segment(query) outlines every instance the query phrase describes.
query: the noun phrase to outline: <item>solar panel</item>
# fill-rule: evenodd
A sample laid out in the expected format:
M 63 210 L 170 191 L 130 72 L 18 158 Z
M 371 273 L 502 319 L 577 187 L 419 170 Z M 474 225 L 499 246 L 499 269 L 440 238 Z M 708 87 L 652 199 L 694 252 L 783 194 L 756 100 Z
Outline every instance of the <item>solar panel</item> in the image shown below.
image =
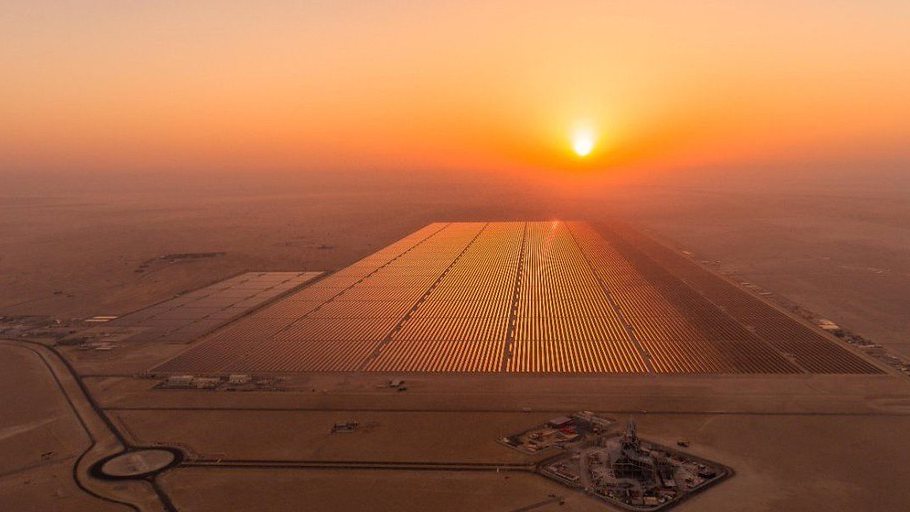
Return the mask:
M 536 373 L 760 373 L 880 373 L 880 369 L 820 333 L 626 226 L 609 225 L 601 232 L 585 222 L 539 222 L 439 223 L 430 225 L 210 335 L 156 370 L 180 372 L 294 372 L 349 371 Z M 261 288 L 253 299 L 237 300 L 238 290 L 283 280 L 283 275 L 262 275 L 239 281 L 229 292 L 204 296 L 197 304 L 233 310 L 272 293 Z

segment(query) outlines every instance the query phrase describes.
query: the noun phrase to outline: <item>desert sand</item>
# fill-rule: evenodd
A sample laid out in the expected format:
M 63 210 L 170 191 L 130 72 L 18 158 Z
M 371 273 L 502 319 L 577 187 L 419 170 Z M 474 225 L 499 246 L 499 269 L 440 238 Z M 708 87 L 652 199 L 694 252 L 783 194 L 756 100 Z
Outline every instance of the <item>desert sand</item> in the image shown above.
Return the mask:
M 137 374 L 185 348 L 147 346 L 125 360 L 61 349 L 73 361 L 97 409 L 82 395 L 71 372 L 58 361 L 50 371 L 38 356 L 54 361 L 52 351 L 28 352 L 20 340 L 3 345 L 2 395 L 16 398 L 0 417 L 6 460 L 0 480 L 0 509 L 113 510 L 127 509 L 79 490 L 73 475 L 91 483 L 86 462 L 72 469 L 80 454 L 93 461 L 128 447 L 172 445 L 188 453 L 186 462 L 155 477 L 155 485 L 94 483 L 99 494 L 130 500 L 146 510 L 301 509 L 604 510 L 604 504 L 520 469 L 535 461 L 495 443 L 495 437 L 572 410 L 589 409 L 622 420 L 635 417 L 643 437 L 670 444 L 681 436 L 691 440 L 691 452 L 733 466 L 736 476 L 680 505 L 678 510 L 903 510 L 910 497 L 899 483 L 906 479 L 907 446 L 891 434 L 908 428 L 910 381 L 895 372 L 875 376 L 697 377 L 526 377 L 503 381 L 488 377 L 409 377 L 405 394 L 380 388 L 388 376 L 311 374 L 287 378 L 281 392 L 236 392 L 155 389 L 158 381 Z M 250 179 L 212 184 L 160 182 L 71 185 L 22 183 L 0 197 L 0 315 L 42 315 L 62 319 L 124 314 L 246 271 L 330 271 L 339 269 L 430 222 L 447 221 L 577 218 L 592 222 L 620 217 L 674 247 L 770 290 L 892 349 L 907 353 L 910 274 L 909 212 L 899 190 L 873 194 L 846 186 L 821 193 L 807 183 L 800 189 L 743 191 L 663 185 L 551 191 L 530 185 L 517 194 L 515 183 L 458 184 L 422 179 L 396 181 L 379 176 L 355 185 L 339 180 L 258 183 Z M 328 434 L 333 422 L 357 419 L 365 427 L 346 438 Z M 79 419 L 106 443 L 92 452 Z M 182 253 L 220 253 L 200 259 L 160 258 Z M 429 470 L 412 466 L 427 463 L 459 466 Z M 376 463 L 403 467 L 365 468 Z M 67 385 L 55 387 L 53 374 Z

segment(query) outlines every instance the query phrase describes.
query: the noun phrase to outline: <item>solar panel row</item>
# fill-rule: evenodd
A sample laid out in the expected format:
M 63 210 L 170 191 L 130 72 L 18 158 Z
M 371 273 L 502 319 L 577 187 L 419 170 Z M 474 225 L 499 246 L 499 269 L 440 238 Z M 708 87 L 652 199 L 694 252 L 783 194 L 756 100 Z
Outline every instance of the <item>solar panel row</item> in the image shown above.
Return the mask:
M 249 272 L 194 291 L 119 318 L 108 325 L 141 328 L 141 332 L 130 339 L 135 341 L 186 342 L 194 340 L 273 299 L 318 277 L 321 272 Z
M 738 329 L 738 339 L 747 340 L 751 337 L 742 335 L 743 330 L 753 338 L 762 340 L 789 361 L 809 373 L 882 373 L 878 367 L 854 354 L 843 346 L 801 323 L 685 257 L 634 230 L 619 224 L 610 224 L 604 228 L 624 257 L 634 262 L 639 269 L 653 280 L 654 288 L 673 298 L 679 305 L 677 309 L 687 315 L 702 329 Z M 700 302 L 708 305 L 704 308 L 693 307 L 692 302 Z M 722 314 L 708 315 L 705 311 L 710 308 Z M 744 364 L 741 357 L 734 363 Z
M 389 276 L 411 276 L 415 273 L 395 269 L 414 261 L 415 255 L 428 252 L 419 250 L 422 243 L 437 235 L 446 244 L 441 234 L 449 225 L 431 224 L 355 263 L 213 334 L 183 354 L 156 369 L 160 371 L 193 372 L 246 371 L 326 371 L 355 368 L 376 346 L 425 291 L 427 287 L 372 287 L 363 285 L 371 278 Z M 327 338 L 318 339 L 320 333 Z M 321 324 L 312 323 L 321 319 Z
M 434 223 L 331 275 L 211 335 L 181 355 L 155 369 L 164 372 L 303 372 L 307 371 L 661 373 L 872 373 L 879 369 L 752 296 L 744 294 L 725 281 L 671 252 L 630 230 L 611 227 L 609 241 L 586 223 L 542 222 Z

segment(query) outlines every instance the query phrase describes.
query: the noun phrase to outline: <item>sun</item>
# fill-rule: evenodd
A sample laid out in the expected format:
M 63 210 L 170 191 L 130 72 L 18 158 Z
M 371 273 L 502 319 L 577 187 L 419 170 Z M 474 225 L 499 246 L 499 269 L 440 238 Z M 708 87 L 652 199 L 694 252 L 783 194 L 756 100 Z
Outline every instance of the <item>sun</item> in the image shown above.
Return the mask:
M 586 157 L 592 152 L 595 146 L 596 139 L 592 130 L 588 129 L 579 129 L 574 131 L 571 137 L 572 145 L 574 152 L 580 157 Z

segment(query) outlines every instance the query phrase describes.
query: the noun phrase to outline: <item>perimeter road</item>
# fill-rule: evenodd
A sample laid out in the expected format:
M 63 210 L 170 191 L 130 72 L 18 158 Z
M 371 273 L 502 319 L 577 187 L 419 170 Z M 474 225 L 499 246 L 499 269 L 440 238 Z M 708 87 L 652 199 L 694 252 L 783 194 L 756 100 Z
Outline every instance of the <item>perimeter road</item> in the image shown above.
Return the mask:
M 72 412 L 91 441 L 90 445 L 76 461 L 73 467 L 72 476 L 77 486 L 86 493 L 99 499 L 124 505 L 135 511 L 174 512 L 176 511 L 169 499 L 153 482 L 139 481 L 124 481 L 110 482 L 90 477 L 89 468 L 104 457 L 125 451 L 128 447 L 122 436 L 90 396 L 67 362 L 53 349 L 39 343 L 17 340 L 0 339 L 0 345 L 30 351 L 42 360 L 69 406 Z
M 528 231 L 528 223 L 524 222 L 521 240 L 519 247 L 519 255 L 511 305 L 509 312 L 508 327 L 506 339 L 504 347 L 500 371 L 505 373 L 508 369 L 508 363 L 512 356 L 512 348 L 514 344 L 515 334 L 523 273 L 524 256 L 526 247 Z

